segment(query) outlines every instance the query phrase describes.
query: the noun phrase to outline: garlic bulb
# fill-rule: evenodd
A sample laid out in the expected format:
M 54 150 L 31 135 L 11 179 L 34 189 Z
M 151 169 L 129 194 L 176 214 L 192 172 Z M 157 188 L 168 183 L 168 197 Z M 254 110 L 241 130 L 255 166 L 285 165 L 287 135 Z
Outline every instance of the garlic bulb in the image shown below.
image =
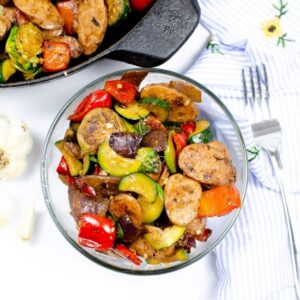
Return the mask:
M 27 161 L 26 157 L 30 152 L 32 148 L 33 144 L 32 138 L 30 134 L 28 126 L 21 120 L 17 118 L 11 118 L 4 115 L 0 113 L 0 179 L 9 179 L 17 177 L 23 174 L 26 169 L 27 165 Z

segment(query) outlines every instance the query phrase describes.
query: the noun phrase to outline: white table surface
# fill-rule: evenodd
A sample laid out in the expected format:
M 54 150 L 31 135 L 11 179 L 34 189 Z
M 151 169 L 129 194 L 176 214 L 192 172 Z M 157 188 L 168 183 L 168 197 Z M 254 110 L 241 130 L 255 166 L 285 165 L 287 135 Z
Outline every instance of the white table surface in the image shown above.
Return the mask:
M 39 164 L 44 140 L 50 125 L 58 111 L 69 98 L 79 89 L 88 83 L 104 74 L 130 66 L 126 64 L 109 60 L 103 60 L 70 77 L 40 85 L 24 88 L 0 89 L 0 112 L 21 118 L 29 125 L 34 141 L 34 147 L 29 157 L 29 163 L 26 173 L 20 179 L 0 183 L 8 189 L 12 198 L 14 210 L 10 223 L 0 229 L 0 299 L 7 300 L 23 299 L 27 300 L 44 299 L 133 299 L 174 299 L 205 300 L 215 299 L 217 284 L 214 255 L 210 254 L 192 265 L 175 272 L 154 276 L 136 276 L 128 275 L 109 270 L 91 261 L 83 256 L 65 240 L 53 222 L 41 197 L 38 199 L 36 207 L 37 214 L 32 240 L 25 242 L 19 239 L 16 232 L 21 210 L 34 197 L 40 192 L 40 183 Z M 209 36 L 202 27 L 198 27 L 193 35 L 174 57 L 162 67 L 181 72 L 185 71 L 197 55 Z

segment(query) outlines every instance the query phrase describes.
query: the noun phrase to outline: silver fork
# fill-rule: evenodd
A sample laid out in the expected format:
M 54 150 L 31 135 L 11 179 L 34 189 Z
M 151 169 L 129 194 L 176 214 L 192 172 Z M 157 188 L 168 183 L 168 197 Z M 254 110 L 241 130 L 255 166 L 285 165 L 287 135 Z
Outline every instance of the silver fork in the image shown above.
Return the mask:
M 247 110 L 254 112 L 255 120 L 251 125 L 256 144 L 266 151 L 271 159 L 272 165 L 278 184 L 281 196 L 282 202 L 288 234 L 289 244 L 291 252 L 291 258 L 292 268 L 297 298 L 300 299 L 299 274 L 299 269 L 297 263 L 297 249 L 295 239 L 295 233 L 292 224 L 290 211 L 283 182 L 282 172 L 283 166 L 280 158 L 279 147 L 281 143 L 282 136 L 282 132 L 280 124 L 278 120 L 271 117 L 271 113 L 269 103 L 269 92 L 267 71 L 265 65 L 262 65 L 261 71 L 262 69 L 263 79 L 257 65 L 254 69 L 250 67 L 242 70 L 242 78 L 243 82 L 244 98 Z M 262 121 L 257 122 L 257 116 L 255 108 L 257 105 L 260 111 Z M 247 72 L 249 74 L 250 82 L 250 93 L 248 93 L 246 77 Z M 264 81 L 265 94 L 263 97 L 263 91 L 262 87 Z M 265 110 L 267 114 L 267 118 L 265 118 Z

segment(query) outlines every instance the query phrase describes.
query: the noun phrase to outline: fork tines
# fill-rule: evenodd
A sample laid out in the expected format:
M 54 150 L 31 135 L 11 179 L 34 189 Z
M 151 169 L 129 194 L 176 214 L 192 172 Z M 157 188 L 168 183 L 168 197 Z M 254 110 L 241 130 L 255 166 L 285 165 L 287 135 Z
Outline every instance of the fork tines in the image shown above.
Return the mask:
M 257 103 L 262 111 L 262 104 L 264 99 L 266 102 L 268 112 L 269 114 L 269 86 L 267 72 L 266 67 L 263 63 L 261 66 L 256 65 L 252 67 L 247 67 L 242 70 L 242 76 L 243 86 L 244 98 L 246 106 L 250 105 L 253 111 L 256 103 Z

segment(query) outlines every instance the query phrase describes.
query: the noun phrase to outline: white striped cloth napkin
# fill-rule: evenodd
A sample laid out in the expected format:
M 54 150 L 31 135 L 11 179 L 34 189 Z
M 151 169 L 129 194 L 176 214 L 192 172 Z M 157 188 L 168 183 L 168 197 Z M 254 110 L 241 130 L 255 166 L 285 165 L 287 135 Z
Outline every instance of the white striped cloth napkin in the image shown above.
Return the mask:
M 293 225 L 296 230 L 300 228 L 300 138 L 300 4 L 299 0 L 248 1 L 243 0 L 199 0 L 202 13 L 201 20 L 212 33 L 213 37 L 207 48 L 188 71 L 187 75 L 208 87 L 224 102 L 236 118 L 244 137 L 247 149 L 253 152 L 255 145 L 250 125 L 254 117 L 245 111 L 245 103 L 243 98 L 241 72 L 243 67 L 265 64 L 268 72 L 269 81 L 271 114 L 280 120 L 283 130 L 282 154 L 288 198 L 293 207 Z M 296 299 L 291 265 L 287 231 L 280 196 L 268 157 L 261 151 L 249 164 L 250 176 L 247 194 L 244 206 L 238 219 L 230 232 L 215 250 L 219 281 L 217 297 L 224 300 L 277 299 Z M 297 239 L 300 243 L 300 235 L 297 230 Z M 249 160 L 254 155 L 249 152 Z M 229 137 L 231 132 L 225 132 Z

